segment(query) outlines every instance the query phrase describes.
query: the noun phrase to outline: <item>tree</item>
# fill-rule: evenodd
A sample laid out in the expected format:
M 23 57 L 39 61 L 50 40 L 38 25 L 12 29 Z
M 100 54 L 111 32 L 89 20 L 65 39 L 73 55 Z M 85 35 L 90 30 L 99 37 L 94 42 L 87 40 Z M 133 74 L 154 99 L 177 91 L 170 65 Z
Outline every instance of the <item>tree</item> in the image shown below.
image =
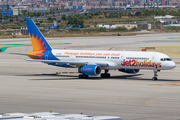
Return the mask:
M 66 24 L 79 25 L 83 25 L 84 21 L 82 19 L 78 19 L 77 16 L 69 16 L 68 19 L 68 23 Z
M 96 12 L 95 11 L 94 15 L 100 15 L 100 11 Z
M 66 15 L 63 14 L 61 17 L 61 20 L 66 20 Z
M 10 17 L 8 15 L 4 15 L 4 18 L 7 19 Z
M 128 16 L 132 16 L 132 15 L 129 11 Z
M 84 21 L 82 20 L 78 20 L 78 24 L 77 22 L 78 25 L 83 25 Z
M 18 21 L 21 22 L 21 23 L 25 21 L 23 20 Z
M 83 19 L 84 17 L 84 15 L 78 15 L 78 17 L 77 15 L 78 19 Z
M 54 14 L 54 11 L 52 10 L 49 11 L 50 14 Z
M 25 17 L 26 13 L 24 9 L 22 12 L 22 16 L 23 14 Z
M 56 18 L 54 18 L 48 17 L 47 20 L 53 22 L 51 21 L 56 20 Z
M 47 15 L 50 13 L 46 12 L 44 13 Z
M 56 20 L 56 18 L 52 18 L 52 22 L 54 20 Z
M 92 18 L 92 15 L 91 14 L 87 14 L 87 18 Z
M 39 12 L 35 15 L 40 16 L 41 16 L 41 13 Z
M 48 21 L 52 21 L 52 18 L 50 17 L 47 18 Z
M 28 11 L 27 15 L 30 16 L 32 14 Z
M 10 19 L 9 22 L 13 22 L 13 19 Z
M 118 16 L 118 14 L 116 13 L 110 13 L 108 17 L 111 18 L 117 18 Z
M 34 16 L 34 12 L 31 12 L 30 16 L 33 17 Z

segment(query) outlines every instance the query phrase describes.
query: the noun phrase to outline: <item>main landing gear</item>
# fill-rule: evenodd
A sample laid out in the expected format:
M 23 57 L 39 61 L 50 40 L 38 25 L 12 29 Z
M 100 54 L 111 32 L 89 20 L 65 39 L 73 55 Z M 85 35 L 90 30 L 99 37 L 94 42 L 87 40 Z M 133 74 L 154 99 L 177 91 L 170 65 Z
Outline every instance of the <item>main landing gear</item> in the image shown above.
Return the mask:
M 101 78 L 110 78 L 110 74 L 107 72 L 110 70 L 105 70 L 105 73 L 101 73 Z
M 105 73 L 101 73 L 101 78 L 110 78 L 110 74 L 107 72 L 110 70 L 105 70 Z M 80 78 L 78 79 L 88 79 L 90 77 L 87 75 L 85 75 L 81 73 L 81 75 L 80 73 L 78 77 Z
M 160 72 L 158 70 L 154 70 L 154 77 L 151 79 L 155 81 L 158 80 L 157 75 L 158 77 L 157 72 Z
M 80 74 L 79 73 L 79 78 L 82 79 L 88 79 L 90 77 L 88 75 Z

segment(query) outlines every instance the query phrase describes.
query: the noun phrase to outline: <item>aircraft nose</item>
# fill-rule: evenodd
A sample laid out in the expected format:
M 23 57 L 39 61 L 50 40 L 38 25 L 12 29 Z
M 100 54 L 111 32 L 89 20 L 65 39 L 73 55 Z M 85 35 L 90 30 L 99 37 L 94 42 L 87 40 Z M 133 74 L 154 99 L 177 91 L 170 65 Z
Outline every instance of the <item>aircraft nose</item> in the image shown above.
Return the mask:
M 168 69 L 172 69 L 176 67 L 176 63 L 175 65 L 174 61 L 169 61 L 166 65 Z
M 177 67 L 175 66 L 177 65 L 173 62 L 171 62 L 170 66 L 173 68 Z

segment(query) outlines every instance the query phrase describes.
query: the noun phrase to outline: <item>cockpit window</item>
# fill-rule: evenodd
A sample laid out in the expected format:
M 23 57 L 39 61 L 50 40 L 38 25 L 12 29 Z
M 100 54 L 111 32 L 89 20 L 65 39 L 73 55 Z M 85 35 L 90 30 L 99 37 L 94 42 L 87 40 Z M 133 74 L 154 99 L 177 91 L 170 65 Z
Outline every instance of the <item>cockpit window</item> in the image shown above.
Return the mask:
M 172 59 L 170 58 L 165 58 L 165 61 L 172 61 Z
M 172 61 L 172 59 L 170 58 L 162 58 L 159 60 L 164 61 Z

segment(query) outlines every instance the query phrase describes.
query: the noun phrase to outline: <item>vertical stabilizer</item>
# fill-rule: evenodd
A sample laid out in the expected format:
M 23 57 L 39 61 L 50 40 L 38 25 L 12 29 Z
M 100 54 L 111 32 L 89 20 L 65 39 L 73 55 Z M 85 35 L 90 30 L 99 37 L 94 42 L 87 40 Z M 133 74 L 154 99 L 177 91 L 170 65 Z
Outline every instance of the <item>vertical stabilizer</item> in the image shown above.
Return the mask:
M 29 36 L 30 36 L 33 48 L 34 53 L 35 52 L 39 51 L 52 50 L 52 49 L 51 47 L 42 34 L 33 21 L 34 20 L 29 19 L 31 20 L 26 20 L 27 27 L 29 32 Z

